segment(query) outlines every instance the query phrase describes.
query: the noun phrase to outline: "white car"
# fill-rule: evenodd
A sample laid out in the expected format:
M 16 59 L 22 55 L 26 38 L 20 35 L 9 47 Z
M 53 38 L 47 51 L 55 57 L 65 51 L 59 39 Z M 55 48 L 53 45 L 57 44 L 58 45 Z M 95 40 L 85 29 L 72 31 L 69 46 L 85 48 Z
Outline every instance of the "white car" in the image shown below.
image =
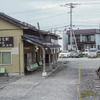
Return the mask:
M 90 48 L 88 52 L 88 58 L 91 57 L 97 57 L 97 52 L 96 48 Z
M 66 49 L 65 51 L 62 51 L 59 55 L 59 57 L 64 58 L 70 57 L 70 51 L 69 53 Z
M 86 49 L 85 50 L 84 52 L 81 52 L 86 55 L 87 53 L 88 55 L 88 51 L 90 50 Z

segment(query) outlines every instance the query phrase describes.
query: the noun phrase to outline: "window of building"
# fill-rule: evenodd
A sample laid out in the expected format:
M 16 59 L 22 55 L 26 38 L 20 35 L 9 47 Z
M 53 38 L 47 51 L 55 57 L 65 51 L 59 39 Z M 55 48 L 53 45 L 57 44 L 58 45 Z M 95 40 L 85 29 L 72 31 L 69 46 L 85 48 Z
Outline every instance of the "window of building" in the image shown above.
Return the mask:
M 12 60 L 11 52 L 0 52 L 0 65 L 7 65 L 11 64 L 11 58 Z
M 96 46 L 97 45 L 93 44 L 93 48 L 96 48 Z
M 93 48 L 93 44 L 91 44 L 91 48 Z
M 91 35 L 88 35 L 87 38 L 87 39 L 90 43 L 91 39 Z
M 98 45 L 98 50 L 100 50 L 100 45 Z
M 80 42 L 80 36 L 74 36 L 76 37 L 76 41 L 79 42 Z
M 91 35 L 91 41 L 95 41 L 95 35 Z
M 87 37 L 86 36 L 82 36 L 82 41 L 85 42 L 87 41 Z

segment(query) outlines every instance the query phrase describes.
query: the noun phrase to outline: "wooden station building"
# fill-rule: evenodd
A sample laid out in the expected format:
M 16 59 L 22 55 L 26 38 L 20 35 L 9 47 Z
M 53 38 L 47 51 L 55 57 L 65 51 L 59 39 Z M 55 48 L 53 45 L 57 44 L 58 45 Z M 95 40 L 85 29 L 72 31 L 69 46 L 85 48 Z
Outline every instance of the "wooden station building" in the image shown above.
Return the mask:
M 57 41 L 59 36 L 55 34 L 48 32 L 40 30 L 39 30 L 35 27 L 27 23 L 23 22 L 22 22 L 7 15 L 3 13 L 0 13 L 0 68 L 5 68 L 5 69 L 9 76 L 10 75 L 24 75 L 27 71 L 29 72 L 34 70 L 35 69 L 39 68 L 41 65 L 43 68 L 42 76 L 46 76 L 48 71 L 52 71 L 52 69 L 57 67 L 58 54 L 60 49 L 60 45 L 58 45 Z

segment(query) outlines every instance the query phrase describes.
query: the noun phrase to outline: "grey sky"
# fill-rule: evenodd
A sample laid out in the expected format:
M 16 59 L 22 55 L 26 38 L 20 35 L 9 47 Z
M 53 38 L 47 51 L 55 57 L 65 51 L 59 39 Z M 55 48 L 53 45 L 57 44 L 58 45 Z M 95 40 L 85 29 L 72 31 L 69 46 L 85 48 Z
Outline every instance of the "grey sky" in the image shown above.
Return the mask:
M 69 8 L 67 7 L 60 7 L 60 5 L 68 3 L 77 3 L 81 5 L 77 5 L 73 10 L 73 25 L 76 25 L 75 29 L 80 28 L 99 28 L 100 20 L 100 1 L 98 0 L 65 0 L 4 0 L 2 1 L 0 0 L 0 11 L 22 21 L 28 22 L 29 23 L 37 27 L 37 22 L 41 23 L 40 24 L 41 29 L 47 30 L 47 29 L 66 26 L 67 25 L 69 25 Z M 90 4 L 91 3 L 93 4 Z

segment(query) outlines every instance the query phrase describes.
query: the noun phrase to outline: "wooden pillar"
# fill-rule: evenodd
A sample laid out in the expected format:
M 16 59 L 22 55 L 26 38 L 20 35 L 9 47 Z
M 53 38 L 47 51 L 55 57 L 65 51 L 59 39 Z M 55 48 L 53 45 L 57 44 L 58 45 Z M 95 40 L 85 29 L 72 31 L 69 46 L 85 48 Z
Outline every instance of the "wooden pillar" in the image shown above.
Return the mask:
M 57 62 L 57 49 L 55 50 L 56 58 L 56 67 L 58 67 Z
M 43 71 L 42 76 L 47 76 L 46 68 L 45 64 L 46 66 L 45 61 L 45 48 L 42 48 L 43 54 Z
M 51 50 L 49 50 L 49 66 L 50 72 L 52 70 L 51 61 Z
M 53 69 L 55 69 L 55 64 L 54 53 L 54 48 L 53 50 Z

